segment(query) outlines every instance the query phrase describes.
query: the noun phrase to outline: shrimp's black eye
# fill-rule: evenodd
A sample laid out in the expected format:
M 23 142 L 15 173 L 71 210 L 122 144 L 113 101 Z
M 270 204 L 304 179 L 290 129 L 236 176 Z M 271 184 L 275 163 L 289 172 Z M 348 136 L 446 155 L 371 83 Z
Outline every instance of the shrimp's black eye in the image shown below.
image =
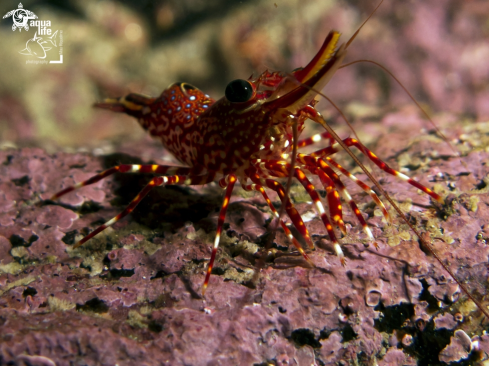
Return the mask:
M 253 95 L 253 88 L 250 82 L 240 79 L 236 79 L 238 80 L 231 81 L 227 86 L 225 91 L 225 95 L 227 99 L 231 102 L 236 103 L 240 103 L 249 101 Z

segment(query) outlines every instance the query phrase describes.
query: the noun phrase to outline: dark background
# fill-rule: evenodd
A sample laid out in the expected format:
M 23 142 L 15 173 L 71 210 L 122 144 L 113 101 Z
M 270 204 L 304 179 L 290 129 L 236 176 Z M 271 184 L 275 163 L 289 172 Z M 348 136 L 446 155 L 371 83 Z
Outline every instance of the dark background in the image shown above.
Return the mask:
M 139 140 L 144 136 L 138 125 L 123 117 L 94 111 L 90 106 L 95 101 L 108 96 L 117 96 L 131 91 L 157 95 L 172 82 L 183 81 L 191 83 L 218 99 L 230 80 L 256 75 L 266 69 L 288 71 L 307 64 L 331 28 L 343 32 L 342 40 L 346 41 L 377 4 L 377 1 L 262 0 L 232 1 L 217 0 L 129 1 L 92 1 L 23 1 L 24 8 L 33 11 L 42 19 L 51 19 L 54 29 L 64 30 L 64 63 L 60 65 L 25 65 L 26 56 L 18 53 L 35 31 L 11 32 L 11 18 L 0 21 L 0 141 L 7 146 L 37 145 L 56 152 L 60 148 L 95 148 L 107 141 Z M 366 58 L 378 61 L 393 71 L 424 106 L 435 115 L 450 112 L 479 121 L 489 117 L 489 27 L 488 23 L 489 5 L 486 1 L 456 1 L 452 0 L 418 1 L 386 0 L 349 48 L 348 60 Z M 386 109 L 401 108 L 410 102 L 404 92 L 384 73 L 374 66 L 363 64 L 340 70 L 325 91 L 353 117 L 381 118 Z M 0 5 L 0 13 L 4 14 L 18 6 L 17 1 L 3 1 Z M 135 24 L 142 30 L 139 38 L 127 33 Z M 324 103 L 319 108 L 327 113 L 328 104 Z

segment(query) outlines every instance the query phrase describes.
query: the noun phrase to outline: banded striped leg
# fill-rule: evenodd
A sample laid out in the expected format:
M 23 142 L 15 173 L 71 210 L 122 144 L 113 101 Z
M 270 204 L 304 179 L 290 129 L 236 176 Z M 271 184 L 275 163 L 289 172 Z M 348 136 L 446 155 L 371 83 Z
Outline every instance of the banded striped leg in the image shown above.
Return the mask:
M 335 141 L 327 131 L 319 134 L 316 134 L 308 138 L 301 140 L 299 140 L 297 144 L 298 148 L 301 148 L 312 145 L 319 142 L 324 140 L 327 139 L 329 140 L 329 144 L 331 145 L 335 143 Z
M 134 209 L 139 203 L 153 188 L 157 186 L 177 184 L 191 185 L 204 184 L 203 181 L 208 182 L 213 180 L 214 175 L 196 176 L 192 177 L 175 175 L 171 176 L 154 177 L 130 203 L 124 210 L 113 218 L 90 233 L 73 246 L 73 249 L 76 249 L 95 236 L 127 215 L 134 210 Z
M 342 232 L 346 235 L 346 228 L 343 219 L 341 202 L 338 193 L 330 179 L 330 183 L 325 185 L 325 189 L 327 190 L 327 197 L 331 220 L 337 224 Z M 260 161 L 259 164 L 260 169 L 264 170 L 274 177 L 287 177 L 289 173 L 290 164 L 284 161 L 272 160 L 268 160 L 264 161 Z M 301 161 L 297 160 L 300 163 L 313 174 L 317 175 L 316 172 L 317 168 L 316 164 L 311 166 L 304 164 L 304 159 Z M 325 183 L 328 177 L 323 176 L 323 183 Z M 316 161 L 313 158 L 312 161 Z
M 381 210 L 387 222 L 391 222 L 391 218 L 383 203 L 375 192 L 371 188 L 345 169 L 339 164 L 329 157 L 323 156 L 329 163 L 337 168 L 345 175 L 352 180 L 363 190 L 370 195 L 373 200 Z M 365 222 L 361 214 L 356 214 L 357 206 L 355 202 L 354 202 L 336 173 L 326 165 L 325 161 L 319 160 L 322 169 L 335 183 L 336 187 L 342 194 L 345 200 L 347 200 L 364 228 L 364 230 L 368 236 L 373 238 L 369 229 L 364 223 Z M 325 139 L 329 139 L 330 146 L 337 144 L 328 131 L 326 131 L 298 142 L 298 146 L 301 147 L 309 146 Z M 312 153 L 310 156 L 305 154 L 298 154 L 297 158 L 299 162 L 306 165 L 310 164 L 315 165 L 310 159 L 315 157 L 323 149 Z M 313 111 L 315 113 L 310 113 L 310 118 L 314 120 L 317 112 Z M 374 245 L 378 245 L 374 241 Z
M 280 199 L 283 205 L 285 201 L 286 203 L 285 209 L 293 224 L 305 240 L 308 245 L 311 249 L 315 249 L 313 243 L 309 233 L 300 215 L 295 207 L 290 200 L 285 198 L 285 190 L 282 185 L 278 182 L 274 180 L 270 179 L 260 179 L 259 175 L 255 172 L 256 173 L 248 174 L 253 183 L 261 186 L 265 186 L 276 192 Z
M 353 146 L 357 148 L 362 154 L 366 156 L 375 164 L 381 169 L 391 175 L 396 176 L 407 182 L 409 184 L 419 189 L 427 194 L 437 201 L 442 203 L 444 202 L 443 198 L 428 188 L 404 174 L 398 171 L 393 169 L 384 162 L 377 157 L 373 152 L 368 149 L 356 139 L 352 138 L 347 138 L 342 141 L 349 147 Z M 314 157 L 326 157 L 334 154 L 342 149 L 338 142 L 328 147 L 314 152 L 308 155 Z
M 383 215 L 387 222 L 393 222 L 390 215 L 385 207 L 385 206 L 376 193 L 366 184 L 348 171 L 335 161 L 329 157 L 326 157 L 322 159 L 317 159 L 322 169 L 326 171 L 330 171 L 335 172 L 328 166 L 327 162 L 342 172 L 346 176 L 354 182 L 364 191 L 368 194 L 381 210 Z
M 304 154 L 298 154 L 297 161 L 306 166 L 318 167 L 318 165 L 335 183 L 337 189 L 341 192 L 346 192 L 342 190 L 345 188 L 339 177 L 329 165 L 325 161 L 325 160 L 338 169 L 345 175 L 356 183 L 363 190 L 370 195 L 373 200 L 380 208 L 387 222 L 391 222 L 390 216 L 383 203 L 374 191 L 368 186 L 345 169 L 339 164 L 329 157 L 324 157 L 323 159 Z M 349 201 L 351 197 L 347 192 L 347 195 L 344 195 L 345 200 Z
M 344 198 L 349 204 L 368 237 L 370 241 L 374 241 L 373 235 L 355 202 L 338 176 L 322 159 L 314 158 L 304 154 L 298 154 L 297 161 L 313 174 L 319 177 L 327 192 L 328 203 L 331 217 L 335 223 L 343 222 L 342 215 L 342 208 L 337 191 L 340 191 Z M 272 170 L 277 168 L 281 169 L 281 176 L 285 176 L 289 169 L 286 162 L 280 161 L 269 161 L 260 163 L 260 168 L 265 169 L 271 174 L 280 174 L 277 170 Z M 357 182 L 363 184 L 367 191 L 374 199 L 382 209 L 386 219 L 390 218 L 383 204 L 375 193 L 367 186 L 362 181 Z M 339 225 L 345 235 L 347 230 Z M 378 243 L 374 242 L 374 246 L 378 247 Z
M 321 159 L 310 157 L 304 154 L 298 154 L 297 163 L 303 164 L 304 168 L 308 170 L 313 174 L 319 177 L 327 192 L 330 214 L 334 222 L 342 221 L 342 210 L 341 203 L 338 196 L 338 190 L 342 194 L 344 199 L 348 202 L 351 208 L 361 225 L 369 240 L 373 242 L 375 247 L 379 248 L 372 233 L 356 204 L 337 174 Z M 266 170 L 270 175 L 282 177 L 287 176 L 289 167 L 286 162 L 276 160 L 272 161 L 262 162 L 259 164 L 260 168 Z M 375 193 L 371 190 L 367 186 L 368 190 L 374 195 L 387 216 L 388 216 L 384 206 Z
M 260 185 L 252 184 L 246 185 L 242 184 L 243 190 L 250 191 L 254 190 L 260 192 L 274 215 L 279 221 L 281 226 L 283 229 L 286 235 L 293 243 L 295 247 L 296 247 L 300 254 L 302 254 L 306 261 L 312 264 L 312 262 L 303 249 L 301 245 L 297 240 L 292 234 L 290 230 L 285 223 L 279 216 L 278 212 L 273 205 L 273 204 L 266 193 L 264 188 Z
M 311 173 L 317 175 L 322 183 L 327 193 L 327 197 L 330 214 L 331 219 L 337 224 L 345 236 L 346 234 L 346 228 L 343 220 L 342 213 L 342 207 L 338 192 L 332 179 L 323 171 L 320 169 L 315 168 L 311 169 L 308 169 Z
M 351 196 L 342 182 L 339 178 L 334 172 L 331 168 L 327 167 L 329 169 L 320 169 L 316 168 L 314 174 L 318 175 L 321 181 L 327 190 L 332 181 L 336 187 L 341 193 L 343 197 L 349 204 L 352 211 L 361 225 L 364 231 L 368 237 L 368 240 L 373 242 L 375 247 L 378 248 L 378 245 L 371 231 L 361 213 L 356 203 Z
M 230 198 L 235 184 L 238 178 L 233 174 L 231 174 L 224 178 L 219 181 L 219 185 L 223 188 L 226 187 L 226 191 L 221 209 L 218 220 L 217 229 L 214 245 L 209 262 L 205 279 L 202 289 L 202 296 L 204 296 L 207 288 L 212 270 L 220 240 L 220 237 L 222 230 L 226 213 L 229 203 Z
M 150 165 L 128 164 L 121 164 L 123 165 L 116 166 L 106 170 L 92 177 L 87 180 L 66 188 L 63 190 L 53 195 L 50 200 L 55 200 L 60 197 L 79 188 L 93 184 L 115 173 L 148 173 L 178 175 L 176 174 L 185 175 L 189 175 L 191 172 L 191 168 L 187 167 L 168 166 L 158 165 Z
M 305 168 L 309 170 L 312 174 L 318 175 L 328 193 L 328 198 L 330 214 L 335 222 L 343 224 L 343 227 L 338 225 L 346 235 L 346 231 L 342 217 L 342 207 L 338 193 L 335 188 L 335 184 L 342 193 L 360 222 L 369 239 L 373 240 L 373 236 L 356 204 L 346 190 L 340 179 L 334 171 L 326 165 L 328 172 L 333 178 L 332 180 L 327 174 L 317 167 L 316 160 L 303 154 L 298 154 L 302 156 L 296 161 L 303 164 L 310 164 L 314 163 L 314 165 L 305 165 Z M 339 257 L 342 264 L 345 265 L 344 255 L 338 242 L 336 236 L 317 193 L 313 186 L 302 171 L 296 167 L 294 175 L 299 180 L 315 203 L 318 212 L 324 224 L 333 243 L 336 252 Z M 290 165 L 283 161 L 266 161 L 259 164 L 260 168 L 265 169 L 273 175 L 274 173 L 281 176 L 289 171 Z
M 320 168 L 319 172 L 322 172 L 333 181 L 336 188 L 343 196 L 344 200 L 346 200 L 362 226 L 370 241 L 374 241 L 374 238 L 360 211 L 338 175 L 322 158 L 313 158 L 304 154 L 298 154 L 298 161 L 304 164 L 309 164 L 313 167 Z M 390 217 L 384 205 L 375 192 L 369 187 L 329 157 L 326 157 L 327 160 L 360 186 L 365 191 L 371 196 L 374 201 L 381 209 L 384 216 L 389 223 L 390 221 Z M 374 242 L 374 246 L 378 247 L 378 243 Z M 324 177 L 319 176 L 323 183 Z M 330 184 L 329 180 L 326 184 Z M 313 172 L 313 174 L 319 175 L 317 174 Z
M 342 265 L 346 265 L 346 261 L 344 257 L 344 254 L 334 232 L 333 228 L 328 218 L 317 192 L 312 184 L 301 169 L 295 167 L 294 171 L 294 175 L 304 187 L 311 198 L 315 204 L 318 212 L 332 242 L 336 253 L 339 258 Z

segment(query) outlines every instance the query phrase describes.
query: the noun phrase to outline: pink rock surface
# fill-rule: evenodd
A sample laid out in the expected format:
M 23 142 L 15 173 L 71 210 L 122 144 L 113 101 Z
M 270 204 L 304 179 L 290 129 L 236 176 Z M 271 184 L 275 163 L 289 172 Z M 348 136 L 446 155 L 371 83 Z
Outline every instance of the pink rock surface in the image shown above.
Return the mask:
M 457 321 L 455 320 L 453 315 L 449 314 L 440 314 L 434 318 L 435 329 L 439 329 L 443 328 L 448 329 L 452 329 L 456 327 L 457 325 Z
M 218 98 L 229 80 L 267 69 L 288 71 L 308 63 L 331 28 L 343 32 L 342 41 L 352 34 L 374 6 L 370 1 L 333 4 L 326 12 L 316 10 L 327 2 L 256 1 L 232 11 L 218 12 L 211 1 L 202 6 L 213 15 L 190 26 L 184 10 L 193 7 L 193 1 L 160 2 L 145 20 L 120 2 L 79 2 L 81 18 L 65 20 L 66 34 L 77 34 L 66 43 L 67 68 L 58 70 L 7 68 L 0 84 L 0 137 L 5 143 L 0 151 L 0 365 L 270 365 L 440 365 L 449 363 L 474 366 L 488 357 L 489 341 L 480 312 L 466 298 L 455 283 L 398 218 L 388 227 L 376 213 L 375 208 L 350 182 L 346 181 L 375 235 L 380 249 L 365 246 L 365 235 L 348 209 L 344 216 L 350 232 L 342 241 L 348 261 L 342 268 L 317 216 L 306 223 L 319 249 L 309 254 L 316 267 L 307 266 L 279 230 L 269 254 L 264 248 L 270 233 L 270 212 L 259 196 L 249 197 L 237 191 L 232 199 L 216 265 L 205 299 L 200 294 L 223 193 L 216 187 L 158 189 L 151 193 L 129 217 L 76 250 L 71 249 L 76 241 L 122 210 L 148 180 L 143 176 L 117 176 L 64 196 L 58 202 L 35 205 L 60 190 L 119 162 L 167 164 L 168 156 L 157 143 L 141 137 L 133 120 L 93 111 L 88 106 L 97 99 L 137 90 L 156 95 L 172 81 L 189 81 Z M 386 0 L 349 49 L 348 60 L 375 59 L 394 71 L 412 93 L 433 110 L 452 113 L 436 117 L 440 127 L 464 154 L 458 159 L 433 132 L 419 133 L 429 125 L 408 107 L 386 114 L 393 104 L 397 108 L 408 101 L 407 94 L 374 67 L 366 64 L 340 69 L 324 92 L 360 119 L 355 128 L 379 156 L 429 187 L 439 183 L 448 204 L 434 207 L 426 196 L 387 174 L 379 174 L 382 185 L 407 211 L 410 222 L 432 239 L 435 251 L 478 300 L 487 297 L 489 241 L 487 180 L 489 157 L 488 128 L 469 119 L 464 124 L 455 112 L 482 119 L 489 117 L 488 88 L 487 2 L 481 1 L 420 1 Z M 42 148 L 7 149 L 14 142 L 21 146 L 42 146 L 56 152 L 49 140 L 68 147 L 89 146 L 98 157 L 81 153 L 48 153 Z M 124 28 L 134 22 L 142 25 L 144 36 L 136 45 L 124 39 Z M 313 209 L 297 187 L 292 188 L 300 214 L 309 217 Z M 170 35 L 149 42 L 145 27 L 152 22 Z M 101 139 L 117 135 L 135 140 L 117 144 L 101 144 Z M 1 54 L 6 65 L 18 65 L 10 49 Z M 169 13 L 176 27 L 186 26 L 182 36 L 167 24 Z M 108 49 L 108 59 L 98 59 L 100 49 Z M 360 102 L 373 108 L 366 112 L 354 105 Z M 353 169 L 349 160 L 339 158 L 344 165 Z M 259 258 L 266 252 L 265 264 L 259 265 Z M 352 133 L 341 126 L 342 137 Z M 127 154 L 105 155 L 108 150 Z M 454 323 L 455 313 L 464 320 Z
M 439 357 L 441 361 L 448 363 L 455 362 L 468 358 L 472 350 L 472 346 L 470 337 L 462 330 L 457 330 L 451 340 L 450 344 L 445 347 L 441 352 Z
M 145 183 L 145 177 L 129 175 L 108 179 L 65 196 L 59 202 L 36 205 L 38 197 L 46 198 L 71 183 L 97 173 L 115 158 L 62 153 L 50 155 L 39 149 L 0 150 L 0 183 L 4 197 L 3 212 L 9 224 L 0 226 L 0 364 L 46 362 L 69 366 L 71 360 L 80 364 L 158 365 L 261 364 L 290 365 L 376 363 L 380 365 L 440 364 L 453 361 L 476 360 L 486 357 L 482 351 L 461 349 L 453 332 L 461 328 L 470 336 L 481 336 L 480 315 L 436 260 L 414 240 L 396 240 L 396 232 L 410 232 L 398 218 L 390 228 L 374 212 L 374 206 L 358 192 L 354 194 L 367 218 L 380 247 L 364 246 L 364 235 L 352 214 L 345 209 L 345 221 L 351 229 L 343 241 L 348 264 L 342 267 L 317 216 L 306 223 L 319 249 L 309 254 L 316 267 L 305 264 L 279 230 L 273 249 L 253 282 L 253 275 L 270 231 L 269 211 L 259 197 L 244 198 L 238 190 L 232 200 L 217 263 L 204 299 L 200 293 L 222 197 L 214 185 L 206 189 L 168 188 L 154 191 L 131 216 L 74 251 L 71 244 L 120 211 Z M 488 246 L 485 240 L 489 199 L 483 188 L 489 154 L 479 149 L 460 158 L 430 155 L 430 151 L 445 151 L 444 142 L 419 139 L 395 124 L 387 127 L 392 137 L 376 151 L 395 167 L 399 159 L 413 170 L 409 174 L 431 187 L 436 182 L 449 193 L 446 206 L 430 206 L 430 200 L 399 180 L 382 174 L 381 183 L 396 201 L 410 200 L 409 221 L 434 238 L 432 247 L 478 299 L 486 294 Z M 394 140 L 397 135 L 408 150 L 409 162 L 401 159 Z M 313 209 L 309 204 L 297 202 L 297 208 L 304 216 Z M 456 312 L 464 315 L 461 324 L 452 319 Z M 480 349 L 486 349 L 485 338 L 480 338 Z M 344 181 L 352 192 L 357 192 L 350 182 Z M 120 154 L 115 157 L 119 162 L 128 158 Z

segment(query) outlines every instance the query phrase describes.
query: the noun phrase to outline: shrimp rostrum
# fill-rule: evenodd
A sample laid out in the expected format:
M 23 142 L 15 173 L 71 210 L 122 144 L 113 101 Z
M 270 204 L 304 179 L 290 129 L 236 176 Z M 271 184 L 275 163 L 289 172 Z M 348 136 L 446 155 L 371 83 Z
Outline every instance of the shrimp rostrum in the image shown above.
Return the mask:
M 227 209 L 234 186 L 238 181 L 245 190 L 259 192 L 264 198 L 286 234 L 305 258 L 309 260 L 307 254 L 281 218 L 268 196 L 267 191 L 274 191 L 282 202 L 282 210 L 288 215 L 292 224 L 312 250 L 313 242 L 301 216 L 288 197 L 287 188 L 276 179 L 293 177 L 302 184 L 315 206 L 341 263 L 346 264 L 337 231 L 347 234 L 342 212 L 342 201 L 347 202 L 370 241 L 374 238 L 360 210 L 341 179 L 341 175 L 352 180 L 376 202 L 387 220 L 389 215 L 381 200 L 369 186 L 350 173 L 331 157 L 344 148 L 355 147 L 382 170 L 403 180 L 424 192 L 437 201 L 444 201 L 438 194 L 390 167 L 354 138 L 339 139 L 315 108 L 317 94 L 329 82 L 344 60 L 349 43 L 338 45 L 340 34 L 331 30 L 317 54 L 306 66 L 287 74 L 266 71 L 258 77 L 231 81 L 227 86 L 224 97 L 216 101 L 198 89 L 186 83 L 174 83 L 158 97 L 154 98 L 132 93 L 120 98 L 107 99 L 95 106 L 135 116 L 141 125 L 153 136 L 159 138 L 164 146 L 185 166 L 145 165 L 120 165 L 109 169 L 85 181 L 63 190 L 51 198 L 55 199 L 73 190 L 96 182 L 114 173 L 151 173 L 156 175 L 133 200 L 125 210 L 89 234 L 74 246 L 79 246 L 131 212 L 153 187 L 168 185 L 200 185 L 215 181 L 226 191 L 218 219 L 216 236 L 203 287 L 203 294 L 207 287 L 218 247 Z M 298 139 L 308 119 L 327 128 L 325 132 L 303 140 Z M 318 177 L 326 192 L 327 211 L 323 205 L 319 194 L 307 175 Z M 308 154 L 297 153 L 297 148 L 311 145 L 323 140 L 327 146 Z

